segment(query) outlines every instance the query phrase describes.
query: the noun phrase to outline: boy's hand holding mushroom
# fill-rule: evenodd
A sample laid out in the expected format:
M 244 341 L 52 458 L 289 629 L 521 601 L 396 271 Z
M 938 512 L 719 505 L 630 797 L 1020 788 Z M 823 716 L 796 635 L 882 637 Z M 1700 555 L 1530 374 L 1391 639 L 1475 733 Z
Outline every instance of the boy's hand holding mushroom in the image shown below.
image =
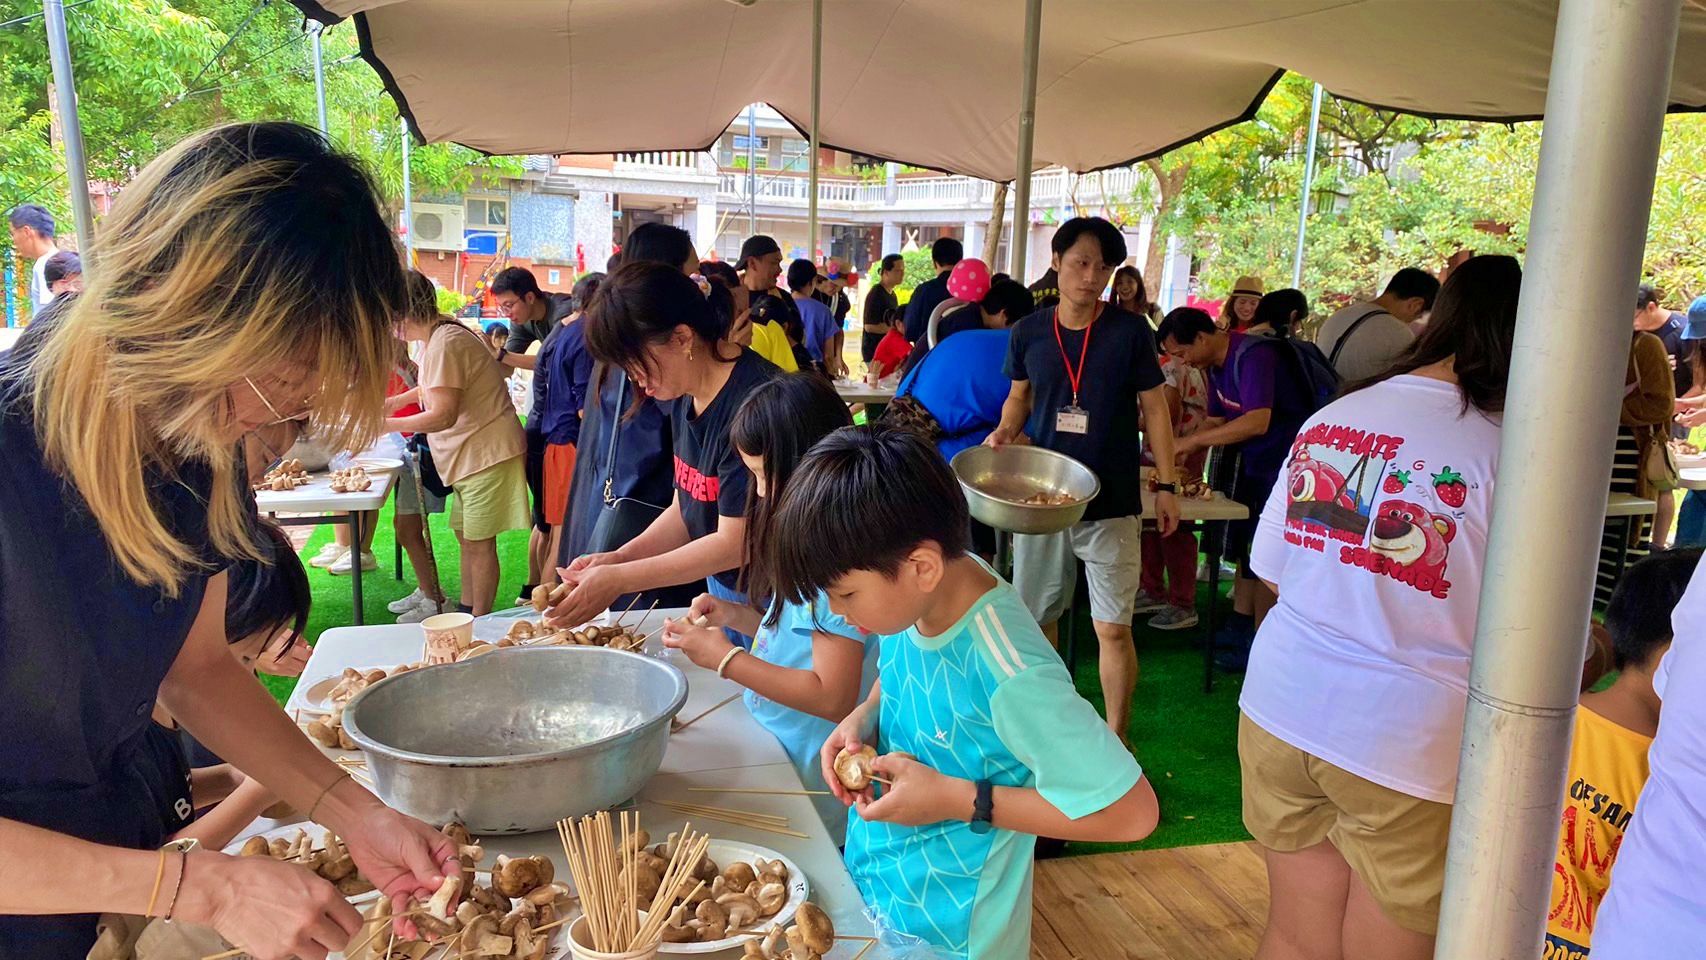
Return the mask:
M 823 778 L 834 796 L 845 805 L 852 805 L 864 798 L 870 798 L 870 789 L 852 791 L 842 784 L 836 769 L 837 759 L 842 753 L 855 754 L 861 752 L 867 742 L 875 741 L 877 730 L 879 688 L 873 687 L 871 695 L 850 713 L 830 734 L 820 751 L 820 760 Z
M 713 625 L 702 617 L 696 623 L 691 616 L 683 620 L 666 620 L 662 630 L 662 639 L 666 648 L 681 650 L 696 665 L 705 669 L 716 670 L 734 646 L 720 627 Z
M 870 765 L 873 774 L 889 781 L 880 797 L 875 797 L 868 789 L 859 799 L 857 805 L 861 818 L 868 821 L 881 821 L 906 826 L 923 826 L 950 820 L 967 820 L 975 806 L 976 788 L 972 781 L 944 775 L 907 754 L 895 753 L 876 757 Z

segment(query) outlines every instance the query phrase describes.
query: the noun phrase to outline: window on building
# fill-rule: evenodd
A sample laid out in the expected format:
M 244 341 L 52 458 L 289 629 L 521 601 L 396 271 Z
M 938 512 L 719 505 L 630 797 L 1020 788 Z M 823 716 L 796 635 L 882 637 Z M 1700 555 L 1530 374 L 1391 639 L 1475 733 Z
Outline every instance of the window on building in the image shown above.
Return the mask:
M 783 169 L 794 170 L 804 170 L 809 168 L 809 141 L 785 136 L 782 141 L 782 159 Z
M 547 284 L 554 287 L 561 285 L 561 270 L 553 268 L 547 270 Z
M 507 229 L 508 221 L 508 200 L 496 198 L 471 198 L 465 200 L 466 214 L 466 227 L 470 229 Z

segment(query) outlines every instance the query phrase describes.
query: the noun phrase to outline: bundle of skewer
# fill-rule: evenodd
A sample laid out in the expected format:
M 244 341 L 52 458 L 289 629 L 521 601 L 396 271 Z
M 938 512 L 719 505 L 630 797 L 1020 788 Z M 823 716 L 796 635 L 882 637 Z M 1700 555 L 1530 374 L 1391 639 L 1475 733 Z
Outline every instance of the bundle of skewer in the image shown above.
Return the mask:
M 619 839 L 607 810 L 558 823 L 559 836 L 585 913 L 587 945 L 602 953 L 632 952 L 659 944 L 676 893 L 686 888 L 704 855 L 710 839 L 708 835 L 692 833 L 691 824 L 684 826 L 658 889 L 643 920 L 636 908 L 638 900 L 636 857 L 641 846 L 638 814 L 621 813 Z M 705 884 L 701 879 L 689 892 L 689 898 Z

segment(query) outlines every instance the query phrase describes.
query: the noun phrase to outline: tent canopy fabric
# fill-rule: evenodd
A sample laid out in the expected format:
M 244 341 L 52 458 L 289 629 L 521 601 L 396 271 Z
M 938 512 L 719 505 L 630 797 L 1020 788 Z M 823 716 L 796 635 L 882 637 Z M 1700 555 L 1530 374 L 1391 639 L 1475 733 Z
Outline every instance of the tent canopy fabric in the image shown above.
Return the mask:
M 1150 157 L 1250 117 L 1284 70 L 1307 75 L 1341 98 L 1432 117 L 1495 120 L 1536 119 L 1543 110 L 1558 0 L 1044 0 L 1034 150 L 1035 165 L 1089 171 Z M 810 119 L 811 2 L 797 0 L 292 0 L 309 16 L 328 22 L 354 17 L 363 55 L 388 85 L 413 130 L 426 142 L 451 141 L 498 155 L 708 149 L 749 102 L 767 102 L 800 128 Z M 1024 0 L 825 0 L 821 137 L 826 146 L 994 180 L 1013 179 L 1018 126 Z M 1706 3 L 1685 1 L 1670 94 L 1671 110 L 1706 110 L 1706 57 L 1687 53 L 1706 50 Z

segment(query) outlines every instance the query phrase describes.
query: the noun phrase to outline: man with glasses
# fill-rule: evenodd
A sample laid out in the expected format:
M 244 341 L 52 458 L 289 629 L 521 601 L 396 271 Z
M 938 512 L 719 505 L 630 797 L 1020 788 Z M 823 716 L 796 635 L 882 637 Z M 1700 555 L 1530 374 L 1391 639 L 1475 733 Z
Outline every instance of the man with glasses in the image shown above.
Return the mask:
M 542 344 L 551 330 L 573 311 L 573 297 L 567 293 L 547 293 L 541 290 L 534 275 L 524 267 L 509 267 L 500 272 L 489 288 L 500 310 L 509 321 L 510 334 L 506 343 L 494 350 L 494 357 L 500 364 L 513 369 L 533 371 L 538 360 L 526 351 L 534 344 Z M 547 568 L 551 528 L 545 517 L 544 500 L 544 473 L 545 439 L 541 429 L 543 414 L 538 393 L 530 390 L 525 432 L 526 441 L 525 474 L 532 504 L 532 529 L 529 542 L 529 573 L 517 599 L 518 603 L 530 603 L 532 590 Z

